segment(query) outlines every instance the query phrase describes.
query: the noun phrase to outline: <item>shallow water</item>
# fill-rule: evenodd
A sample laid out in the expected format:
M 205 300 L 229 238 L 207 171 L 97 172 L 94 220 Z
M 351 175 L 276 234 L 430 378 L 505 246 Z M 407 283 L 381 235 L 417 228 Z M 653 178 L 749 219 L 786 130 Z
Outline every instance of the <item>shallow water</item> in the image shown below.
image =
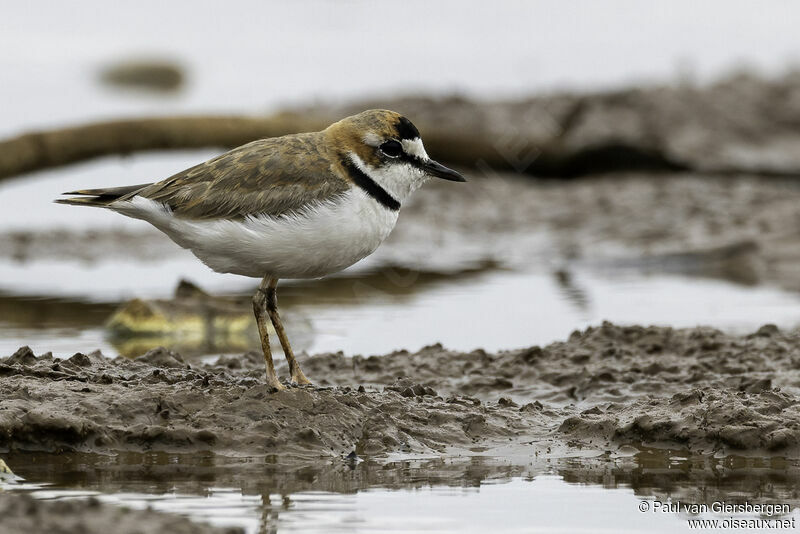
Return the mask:
M 661 512 L 655 502 L 680 502 L 684 506 L 717 502 L 797 505 L 797 464 L 776 458 L 766 460 L 734 458 L 721 459 L 685 457 L 678 452 L 643 451 L 631 456 L 618 458 L 502 458 L 482 457 L 349 463 L 345 460 L 314 460 L 286 463 L 274 458 L 228 458 L 214 455 L 124 454 L 109 456 L 82 454 L 7 454 L 6 460 L 24 480 L 2 485 L 6 491 L 28 492 L 43 500 L 93 497 L 134 508 L 152 507 L 219 525 L 242 526 L 248 533 L 301 531 L 308 532 L 483 532 L 501 529 L 505 532 L 672 532 L 687 528 L 687 519 L 755 518 L 756 514 Z M 795 511 L 771 517 L 789 519 L 799 514 Z
M 298 349 L 311 353 L 343 351 L 347 355 L 382 354 L 401 349 L 414 350 L 438 342 L 451 349 L 467 351 L 479 348 L 491 351 L 546 344 L 567 338 L 572 331 L 607 320 L 621 324 L 650 324 L 688 327 L 707 324 L 734 333 L 747 333 L 768 322 L 788 329 L 800 324 L 800 296 L 777 288 L 744 286 L 716 280 L 630 273 L 617 277 L 585 270 L 571 272 L 567 282 L 564 273 L 521 272 L 491 269 L 460 275 L 412 273 L 399 285 L 396 278 L 380 274 L 345 277 L 322 283 L 288 284 L 281 289 L 281 305 L 287 316 L 310 321 L 311 333 L 306 335 L 305 324 L 296 323 Z M 112 358 L 121 352 L 131 354 L 109 337 L 102 325 L 119 304 L 115 299 L 134 289 L 143 298 L 168 298 L 177 279 L 166 274 L 185 264 L 125 264 L 125 270 L 112 263 L 80 271 L 94 287 L 81 287 L 81 279 L 69 273 L 57 278 L 70 280 L 69 295 L 59 298 L 7 294 L 8 289 L 0 287 L 0 354 L 7 355 L 27 344 L 37 353 L 49 351 L 60 357 L 99 349 Z M 55 265 L 16 266 L 0 263 L 0 280 L 23 280 L 38 270 L 62 271 Z M 229 347 L 217 345 L 194 352 L 198 355 L 215 356 L 222 353 L 241 353 L 241 342 Z M 218 277 L 190 258 L 203 281 Z M 257 350 L 256 335 L 242 341 Z M 242 314 L 250 313 L 246 303 L 247 290 L 243 294 Z M 58 287 L 49 286 L 44 294 L 58 294 Z M 79 290 L 87 291 L 83 299 L 73 296 Z

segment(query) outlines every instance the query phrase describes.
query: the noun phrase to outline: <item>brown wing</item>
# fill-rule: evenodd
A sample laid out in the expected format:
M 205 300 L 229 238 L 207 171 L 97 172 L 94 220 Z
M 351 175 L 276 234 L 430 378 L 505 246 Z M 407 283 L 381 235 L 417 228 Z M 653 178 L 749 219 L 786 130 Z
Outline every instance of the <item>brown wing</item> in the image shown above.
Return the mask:
M 254 141 L 135 192 L 127 197 L 140 196 L 164 203 L 178 216 L 192 219 L 243 218 L 250 215 L 266 214 L 276 216 L 299 211 L 311 204 L 342 194 L 349 189 L 349 183 L 330 172 L 330 162 L 318 151 L 319 133 L 310 133 Z

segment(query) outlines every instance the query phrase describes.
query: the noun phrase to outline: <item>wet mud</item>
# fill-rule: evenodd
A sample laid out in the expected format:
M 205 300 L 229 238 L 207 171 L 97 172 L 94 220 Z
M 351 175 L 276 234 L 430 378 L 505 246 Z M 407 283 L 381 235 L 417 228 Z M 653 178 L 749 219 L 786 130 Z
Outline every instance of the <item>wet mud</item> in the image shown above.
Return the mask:
M 0 447 L 5 451 L 209 451 L 229 455 L 278 455 L 334 458 L 429 454 L 483 454 L 510 455 L 563 454 L 568 450 L 618 453 L 632 446 L 677 449 L 700 455 L 800 456 L 800 406 L 798 402 L 800 335 L 767 325 L 747 336 L 732 336 L 710 328 L 621 327 L 609 323 L 572 334 L 568 340 L 546 346 L 490 354 L 480 350 L 469 353 L 451 352 L 436 344 L 412 354 L 403 351 L 381 356 L 346 356 L 340 353 L 302 357 L 305 370 L 318 384 L 273 393 L 263 383 L 263 361 L 258 353 L 222 357 L 212 364 L 190 364 L 176 353 L 158 348 L 137 359 L 108 359 L 96 352 L 55 361 L 50 354 L 35 356 L 27 347 L 0 361 L 0 395 L 4 400 L 0 413 Z
M 133 361 L 122 358 L 108 360 L 99 354 L 77 355 L 60 363 L 46 355 L 37 358 L 23 348 L 2 364 L 3 383 L 2 446 L 7 449 L 104 451 L 109 450 L 162 450 L 170 451 L 209 450 L 229 454 L 262 454 L 281 453 L 335 456 L 397 452 L 444 452 L 448 447 L 466 449 L 477 443 L 506 440 L 530 426 L 513 407 L 483 405 L 479 400 L 457 396 L 444 398 L 431 389 L 408 381 L 393 382 L 380 390 L 359 388 L 357 383 L 342 387 L 295 388 L 274 393 L 263 382 L 263 358 L 253 352 L 242 358 L 223 357 L 215 366 L 192 366 L 177 354 L 157 349 Z

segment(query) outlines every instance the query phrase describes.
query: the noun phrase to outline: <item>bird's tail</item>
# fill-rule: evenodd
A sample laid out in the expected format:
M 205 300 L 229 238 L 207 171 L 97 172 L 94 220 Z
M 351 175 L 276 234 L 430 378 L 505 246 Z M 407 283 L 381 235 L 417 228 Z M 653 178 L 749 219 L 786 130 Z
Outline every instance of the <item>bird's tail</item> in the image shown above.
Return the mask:
M 58 198 L 54 202 L 62 204 L 97 207 L 105 207 L 124 196 L 132 194 L 151 184 L 138 184 L 140 185 L 124 186 L 111 188 L 89 189 L 72 191 L 63 193 L 63 195 L 68 195 L 77 196 L 77 198 Z

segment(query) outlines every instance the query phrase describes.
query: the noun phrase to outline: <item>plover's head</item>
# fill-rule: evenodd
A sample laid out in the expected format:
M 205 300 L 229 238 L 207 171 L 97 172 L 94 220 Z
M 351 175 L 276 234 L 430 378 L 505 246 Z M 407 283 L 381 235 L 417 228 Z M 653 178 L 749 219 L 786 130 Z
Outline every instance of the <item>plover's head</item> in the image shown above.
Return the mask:
M 406 117 L 390 110 L 368 110 L 341 120 L 333 124 L 324 132 L 341 164 L 351 176 L 362 173 L 387 191 L 394 199 L 401 202 L 431 177 L 460 182 L 466 181 L 462 175 L 431 159 L 426 152 L 418 130 Z

